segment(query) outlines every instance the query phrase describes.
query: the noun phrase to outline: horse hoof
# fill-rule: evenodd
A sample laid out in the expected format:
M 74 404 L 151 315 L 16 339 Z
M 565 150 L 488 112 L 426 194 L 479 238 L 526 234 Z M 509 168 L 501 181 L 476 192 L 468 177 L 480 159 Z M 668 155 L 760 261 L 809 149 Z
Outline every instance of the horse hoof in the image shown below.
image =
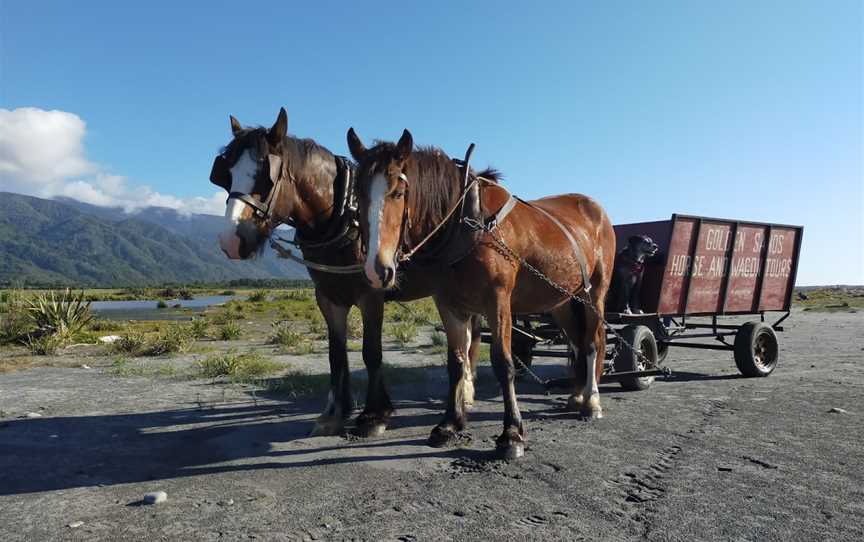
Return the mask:
M 603 418 L 603 414 L 602 409 L 597 408 L 595 409 L 584 409 L 579 412 L 585 420 L 594 420 Z
M 386 430 L 387 426 L 385 423 L 381 422 L 376 423 L 372 422 L 366 422 L 368 423 L 358 424 L 354 432 L 355 435 L 366 438 L 377 438 L 383 436 Z
M 309 435 L 310 437 L 327 436 L 334 436 L 342 434 L 344 431 L 344 425 L 341 421 L 333 420 L 318 420 Z
M 568 398 L 567 405 L 567 410 L 572 411 L 582 411 L 584 402 L 581 396 L 576 395 L 572 395 Z
M 431 432 L 427 442 L 429 446 L 437 448 L 446 447 L 452 447 L 467 443 L 471 441 L 471 437 L 469 433 L 458 430 L 455 427 L 449 426 L 436 426 Z
M 513 460 L 518 459 L 524 456 L 524 442 L 511 442 L 506 445 L 499 447 L 498 451 L 502 458 L 506 460 Z

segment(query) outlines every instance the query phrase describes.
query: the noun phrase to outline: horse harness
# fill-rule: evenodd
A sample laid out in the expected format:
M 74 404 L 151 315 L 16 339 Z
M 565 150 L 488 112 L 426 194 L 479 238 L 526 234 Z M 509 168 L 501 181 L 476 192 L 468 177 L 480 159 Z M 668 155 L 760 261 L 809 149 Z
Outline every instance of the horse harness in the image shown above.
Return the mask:
M 490 217 L 484 219 L 480 203 L 480 183 L 490 181 L 473 173 L 469 166 L 470 158 L 474 148 L 473 142 L 466 151 L 465 160 L 452 159 L 456 166 L 464 169 L 462 193 L 456 204 L 435 229 L 406 253 L 402 254 L 403 238 L 406 227 L 410 225 L 406 204 L 401 227 L 398 258 L 400 262 L 422 266 L 437 265 L 454 265 L 473 251 L 484 233 L 492 234 L 519 202 L 539 212 L 559 228 L 571 245 L 581 273 L 583 288 L 586 293 L 590 291 L 591 287 L 587 261 L 585 254 L 573 235 L 560 221 L 547 211 L 509 193 L 508 199 L 503 206 Z M 418 250 L 442 230 L 440 238 L 420 254 Z M 409 187 L 408 178 L 403 172 L 399 178 Z M 456 219 L 450 220 L 456 215 Z

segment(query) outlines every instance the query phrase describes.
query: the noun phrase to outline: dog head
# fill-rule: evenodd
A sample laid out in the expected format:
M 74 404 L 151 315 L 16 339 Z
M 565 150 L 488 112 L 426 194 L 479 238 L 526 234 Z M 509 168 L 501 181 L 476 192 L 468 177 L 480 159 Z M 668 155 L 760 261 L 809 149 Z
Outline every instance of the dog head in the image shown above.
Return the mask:
M 637 261 L 644 261 L 646 257 L 650 258 L 657 254 L 658 250 L 657 244 L 649 237 L 645 235 L 633 235 L 628 240 L 628 249 L 632 257 Z

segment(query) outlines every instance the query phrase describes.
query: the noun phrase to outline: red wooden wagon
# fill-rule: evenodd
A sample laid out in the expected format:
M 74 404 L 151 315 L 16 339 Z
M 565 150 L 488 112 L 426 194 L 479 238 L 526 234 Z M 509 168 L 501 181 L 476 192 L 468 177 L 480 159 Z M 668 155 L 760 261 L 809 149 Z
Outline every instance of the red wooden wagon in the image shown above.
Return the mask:
M 671 346 L 731 351 L 739 371 L 745 376 L 766 376 L 774 370 L 779 358 L 776 332 L 784 330 L 780 324 L 789 316 L 804 227 L 673 214 L 670 220 L 617 225 L 615 229 L 619 247 L 624 247 L 631 235 L 649 235 L 659 246 L 658 255 L 646 265 L 640 296 L 643 314 L 606 313 L 612 329 L 608 333 L 607 365 L 603 380 L 620 382 L 626 389 L 646 389 L 655 376 L 666 372 L 659 367 Z M 527 365 L 534 356 L 557 357 L 573 355 L 569 350 L 537 348 L 539 343 L 564 344 L 560 331 L 542 314 L 515 318 L 513 352 Z M 645 355 L 641 358 L 631 349 L 619 344 L 619 336 Z M 754 319 L 741 323 L 737 316 L 752 315 Z M 767 313 L 775 314 L 773 322 L 767 322 Z

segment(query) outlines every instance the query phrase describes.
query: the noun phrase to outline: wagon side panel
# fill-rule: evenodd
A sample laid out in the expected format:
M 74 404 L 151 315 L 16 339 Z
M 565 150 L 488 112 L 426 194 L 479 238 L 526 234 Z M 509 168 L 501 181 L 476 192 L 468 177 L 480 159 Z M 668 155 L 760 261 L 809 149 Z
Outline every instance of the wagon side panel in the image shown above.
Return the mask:
M 762 259 L 762 240 L 767 231 L 767 226 L 740 224 L 738 228 L 729 271 L 729 282 L 726 297 L 725 313 L 746 312 L 752 312 L 756 298 L 759 275 Z
M 672 227 L 660 291 L 657 313 L 675 315 L 683 313 L 684 307 L 685 291 L 689 281 L 689 276 L 691 247 L 696 227 L 696 219 L 682 218 L 673 216 Z
M 733 231 L 733 224 L 729 222 L 702 220 L 700 224 L 697 240 L 692 255 L 689 289 L 686 296 L 685 314 L 712 314 L 719 311 L 722 303 L 722 288 L 725 274 L 727 251 Z
M 787 310 L 791 301 L 791 295 L 794 278 L 794 271 L 798 255 L 799 239 L 801 232 L 798 228 L 777 226 L 770 226 L 770 234 L 763 237 L 762 242 L 768 244 L 765 256 L 763 279 L 758 307 L 758 311 Z

